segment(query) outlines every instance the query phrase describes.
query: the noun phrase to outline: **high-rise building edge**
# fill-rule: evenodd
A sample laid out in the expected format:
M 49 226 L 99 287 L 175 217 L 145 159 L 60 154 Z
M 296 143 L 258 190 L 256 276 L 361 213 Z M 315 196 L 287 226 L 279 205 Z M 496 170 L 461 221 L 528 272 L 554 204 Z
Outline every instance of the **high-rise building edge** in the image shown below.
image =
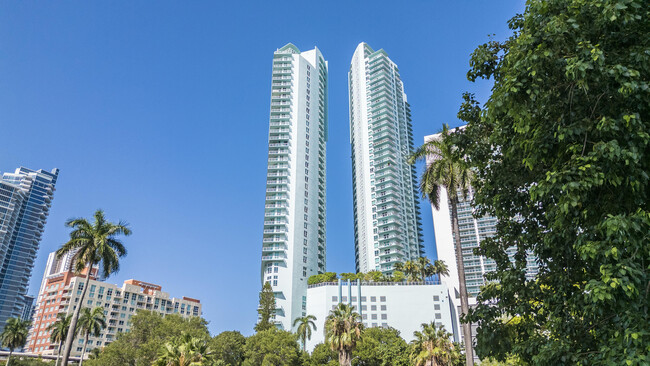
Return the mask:
M 318 48 L 303 52 L 290 43 L 275 51 L 273 59 L 271 101 L 268 146 L 268 162 L 263 236 L 261 277 L 262 283 L 269 282 L 276 296 L 275 322 L 281 329 L 291 330 L 294 318 L 306 315 L 307 280 L 310 276 L 325 272 L 326 248 L 326 143 L 328 136 L 328 65 Z
M 424 255 L 419 204 L 417 198 L 417 182 L 415 168 L 407 163 L 407 158 L 414 150 L 410 109 L 398 68 L 383 49 L 375 51 L 364 42 L 355 49 L 348 76 L 349 92 L 350 142 L 352 152 L 354 220 L 356 267 L 357 272 L 376 270 L 386 273 L 391 273 L 396 263 L 415 259 Z
M 29 281 L 38 249 L 53 197 L 59 170 L 54 168 L 51 172 L 41 170 L 35 171 L 23 167 L 16 169 L 14 173 L 4 173 L 0 182 L 0 331 L 10 317 L 23 317 L 27 307 L 31 306 L 33 299 L 26 296 Z

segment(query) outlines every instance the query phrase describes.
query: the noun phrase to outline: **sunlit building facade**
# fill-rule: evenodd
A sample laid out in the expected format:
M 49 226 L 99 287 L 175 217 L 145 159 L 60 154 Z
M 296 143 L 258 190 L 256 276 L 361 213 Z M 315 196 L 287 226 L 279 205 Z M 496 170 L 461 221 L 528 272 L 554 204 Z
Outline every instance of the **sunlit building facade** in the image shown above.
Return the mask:
M 262 253 L 261 281 L 270 283 L 275 293 L 277 306 L 275 320 L 279 328 L 291 330 L 294 318 L 306 315 L 307 278 L 325 271 L 326 249 L 326 143 L 328 136 L 328 65 L 318 48 L 303 52 L 290 43 L 273 53 L 272 85 L 268 148 L 268 161 Z
M 410 109 L 397 65 L 390 59 L 384 50 L 375 51 L 365 43 L 360 43 L 353 56 L 348 76 L 349 86 L 349 98 L 350 138 L 352 154 L 356 272 L 376 270 L 386 273 L 391 273 L 395 264 L 417 258 L 423 255 L 420 211 L 417 199 L 417 184 L 415 168 L 407 163 L 406 159 L 414 150 Z
M 25 317 L 32 305 L 33 298 L 27 296 L 28 285 L 43 231 L 46 223 L 54 193 L 59 171 L 55 168 L 50 172 L 42 170 L 35 171 L 23 167 L 16 169 L 14 173 L 4 173 L 0 181 L 0 332 L 8 319 L 14 317 Z

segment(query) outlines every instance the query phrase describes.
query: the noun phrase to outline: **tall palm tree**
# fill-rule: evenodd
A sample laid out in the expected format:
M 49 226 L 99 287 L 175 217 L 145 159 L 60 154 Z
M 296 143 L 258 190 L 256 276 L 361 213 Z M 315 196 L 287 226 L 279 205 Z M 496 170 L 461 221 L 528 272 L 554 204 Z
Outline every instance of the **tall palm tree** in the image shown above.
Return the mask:
M 27 320 L 23 320 L 19 318 L 9 318 L 2 333 L 0 333 L 0 341 L 3 347 L 9 348 L 9 354 L 7 358 L 6 364 L 8 366 L 14 349 L 24 347 L 26 343 L 31 322 Z
M 339 357 L 339 364 L 342 366 L 350 366 L 352 352 L 356 346 L 362 335 L 363 327 L 361 316 L 354 310 L 354 306 L 342 303 L 339 303 L 337 307 L 331 311 L 325 322 L 326 342 L 333 351 L 338 351 Z
M 47 327 L 47 331 L 50 332 L 50 339 L 51 343 L 56 344 L 58 343 L 57 356 L 55 366 L 58 366 L 60 359 L 61 350 L 69 329 L 72 317 L 72 315 L 67 315 L 64 313 L 57 313 L 57 320 L 53 323 L 52 323 Z
M 169 342 L 164 345 L 160 353 L 158 358 L 154 363 L 155 366 L 195 366 L 211 364 L 214 358 L 212 350 L 208 346 L 206 340 L 199 338 L 192 337 L 186 333 L 177 340 L 173 342 Z
M 81 273 L 84 269 L 88 269 L 85 276 L 86 282 L 80 300 L 74 310 L 69 329 L 75 329 L 83 302 L 89 286 L 91 271 L 95 266 L 101 264 L 103 278 L 108 277 L 119 270 L 119 259 L 126 254 L 126 250 L 121 241 L 116 238 L 121 235 L 129 236 L 131 232 L 127 224 L 121 221 L 116 224 L 107 221 L 102 210 L 97 210 L 94 214 L 94 220 L 92 224 L 84 218 L 69 219 L 65 225 L 73 229 L 70 235 L 70 239 L 56 253 L 58 259 L 68 253 L 74 253 L 72 265 L 76 272 Z M 64 348 L 62 365 L 67 365 L 71 350 L 75 332 L 68 332 Z
M 415 331 L 414 334 L 415 339 L 411 342 L 411 360 L 415 366 L 450 366 L 456 364 L 460 356 L 450 338 L 452 335 L 444 330 L 442 326 L 436 328 L 435 323 L 431 322 L 430 324 L 422 323 L 422 331 Z
M 293 324 L 294 328 L 297 324 L 297 333 L 302 341 L 303 351 L 306 351 L 306 341 L 311 339 L 312 331 L 312 327 L 314 331 L 317 330 L 314 320 L 318 319 L 313 315 L 306 315 L 308 316 L 299 317 L 294 320 Z
M 428 141 L 414 152 L 409 158 L 409 163 L 413 164 L 417 161 L 424 160 L 428 157 L 433 157 L 433 161 L 426 167 L 420 181 L 420 189 L 424 198 L 429 200 L 436 209 L 440 209 L 440 192 L 443 187 L 447 190 L 451 206 L 452 226 L 454 235 L 459 281 L 459 288 L 461 304 L 461 315 L 465 315 L 469 312 L 468 297 L 466 287 L 462 248 L 461 248 L 457 209 L 459 202 L 459 195 L 467 198 L 469 191 L 472 176 L 470 168 L 456 153 L 456 148 L 450 141 L 450 133 L 448 125 L 444 125 L 439 138 Z M 466 358 L 467 366 L 473 366 L 471 324 L 463 324 L 463 333 L 466 351 Z
M 102 307 L 96 307 L 91 310 L 90 308 L 83 308 L 79 320 L 78 328 L 82 333 L 84 337 L 84 342 L 79 364 L 79 366 L 82 366 L 83 361 L 90 334 L 97 338 L 106 326 L 106 318 Z

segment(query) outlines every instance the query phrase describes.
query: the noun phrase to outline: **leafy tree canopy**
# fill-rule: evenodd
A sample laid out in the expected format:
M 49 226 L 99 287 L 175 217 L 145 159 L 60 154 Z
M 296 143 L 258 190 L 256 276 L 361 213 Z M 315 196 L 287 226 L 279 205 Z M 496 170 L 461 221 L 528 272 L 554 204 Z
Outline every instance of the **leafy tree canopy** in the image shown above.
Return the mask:
M 490 214 L 499 220 L 496 235 L 481 242 L 478 253 L 496 260 L 496 269 L 487 279 L 499 281 L 484 287 L 478 298 L 480 304 L 471 311 L 468 320 L 478 322 L 477 351 L 480 357 L 490 356 L 502 362 L 511 353 L 530 365 L 641 365 L 650 363 L 650 317 L 648 312 L 650 284 L 650 200 L 649 193 L 650 175 L 650 11 L 648 0 L 528 0 L 524 13 L 508 22 L 514 34 L 504 42 L 491 41 L 477 48 L 471 58 L 468 79 L 494 79 L 491 97 L 482 107 L 468 94 L 458 115 L 468 126 L 454 137 L 460 155 L 465 157 L 476 173 L 474 198 L 478 215 Z M 539 273 L 532 282 L 525 277 L 527 257 L 532 253 L 538 258 Z M 514 262 L 509 260 L 506 249 L 515 246 Z
M 244 348 L 245 359 L 243 363 L 244 366 L 296 366 L 301 364 L 301 352 L 298 345 L 296 336 L 292 333 L 274 328 L 261 331 L 252 336 L 247 338 Z
M 241 365 L 244 359 L 244 348 L 246 339 L 239 331 L 225 331 L 214 337 L 209 343 L 215 354 L 215 358 L 223 361 L 224 365 L 231 366 L 237 366 Z
M 352 361 L 352 365 L 357 366 L 410 366 L 409 357 L 408 345 L 400 335 L 399 331 L 393 328 L 384 328 L 374 327 L 365 329 L 363 336 L 353 352 Z
M 258 332 L 270 329 L 275 327 L 274 320 L 276 305 L 275 296 L 272 289 L 270 282 L 265 282 L 263 286 L 262 290 L 259 295 L 259 305 L 258 309 L 259 319 L 258 323 L 254 327 L 255 331 Z

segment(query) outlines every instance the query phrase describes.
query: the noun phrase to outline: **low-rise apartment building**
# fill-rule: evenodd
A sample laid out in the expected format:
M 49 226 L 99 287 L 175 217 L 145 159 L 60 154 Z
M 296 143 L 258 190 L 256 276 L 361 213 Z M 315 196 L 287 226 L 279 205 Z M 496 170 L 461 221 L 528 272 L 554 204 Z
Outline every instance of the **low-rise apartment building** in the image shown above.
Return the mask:
M 81 306 L 90 308 L 99 307 L 104 308 L 107 326 L 98 337 L 89 337 L 87 352 L 94 348 L 102 347 L 114 341 L 119 333 L 130 331 L 132 317 L 139 310 L 145 310 L 159 313 L 164 316 L 170 314 L 177 314 L 185 318 L 201 315 L 201 304 L 199 300 L 186 297 L 180 298 L 170 298 L 169 293 L 163 292 L 161 286 L 132 279 L 124 282 L 121 286 L 98 281 L 92 277 L 88 282 L 90 287 Z M 27 344 L 25 350 L 31 353 L 52 355 L 57 353 L 58 345 L 50 343 L 50 334 L 47 330 L 47 326 L 57 321 L 57 314 L 62 313 L 70 315 L 79 304 L 84 285 L 87 281 L 85 276 L 80 276 L 70 272 L 65 272 L 49 276 L 41 287 Z M 71 355 L 79 357 L 83 346 L 83 337 L 80 333 L 75 340 Z

